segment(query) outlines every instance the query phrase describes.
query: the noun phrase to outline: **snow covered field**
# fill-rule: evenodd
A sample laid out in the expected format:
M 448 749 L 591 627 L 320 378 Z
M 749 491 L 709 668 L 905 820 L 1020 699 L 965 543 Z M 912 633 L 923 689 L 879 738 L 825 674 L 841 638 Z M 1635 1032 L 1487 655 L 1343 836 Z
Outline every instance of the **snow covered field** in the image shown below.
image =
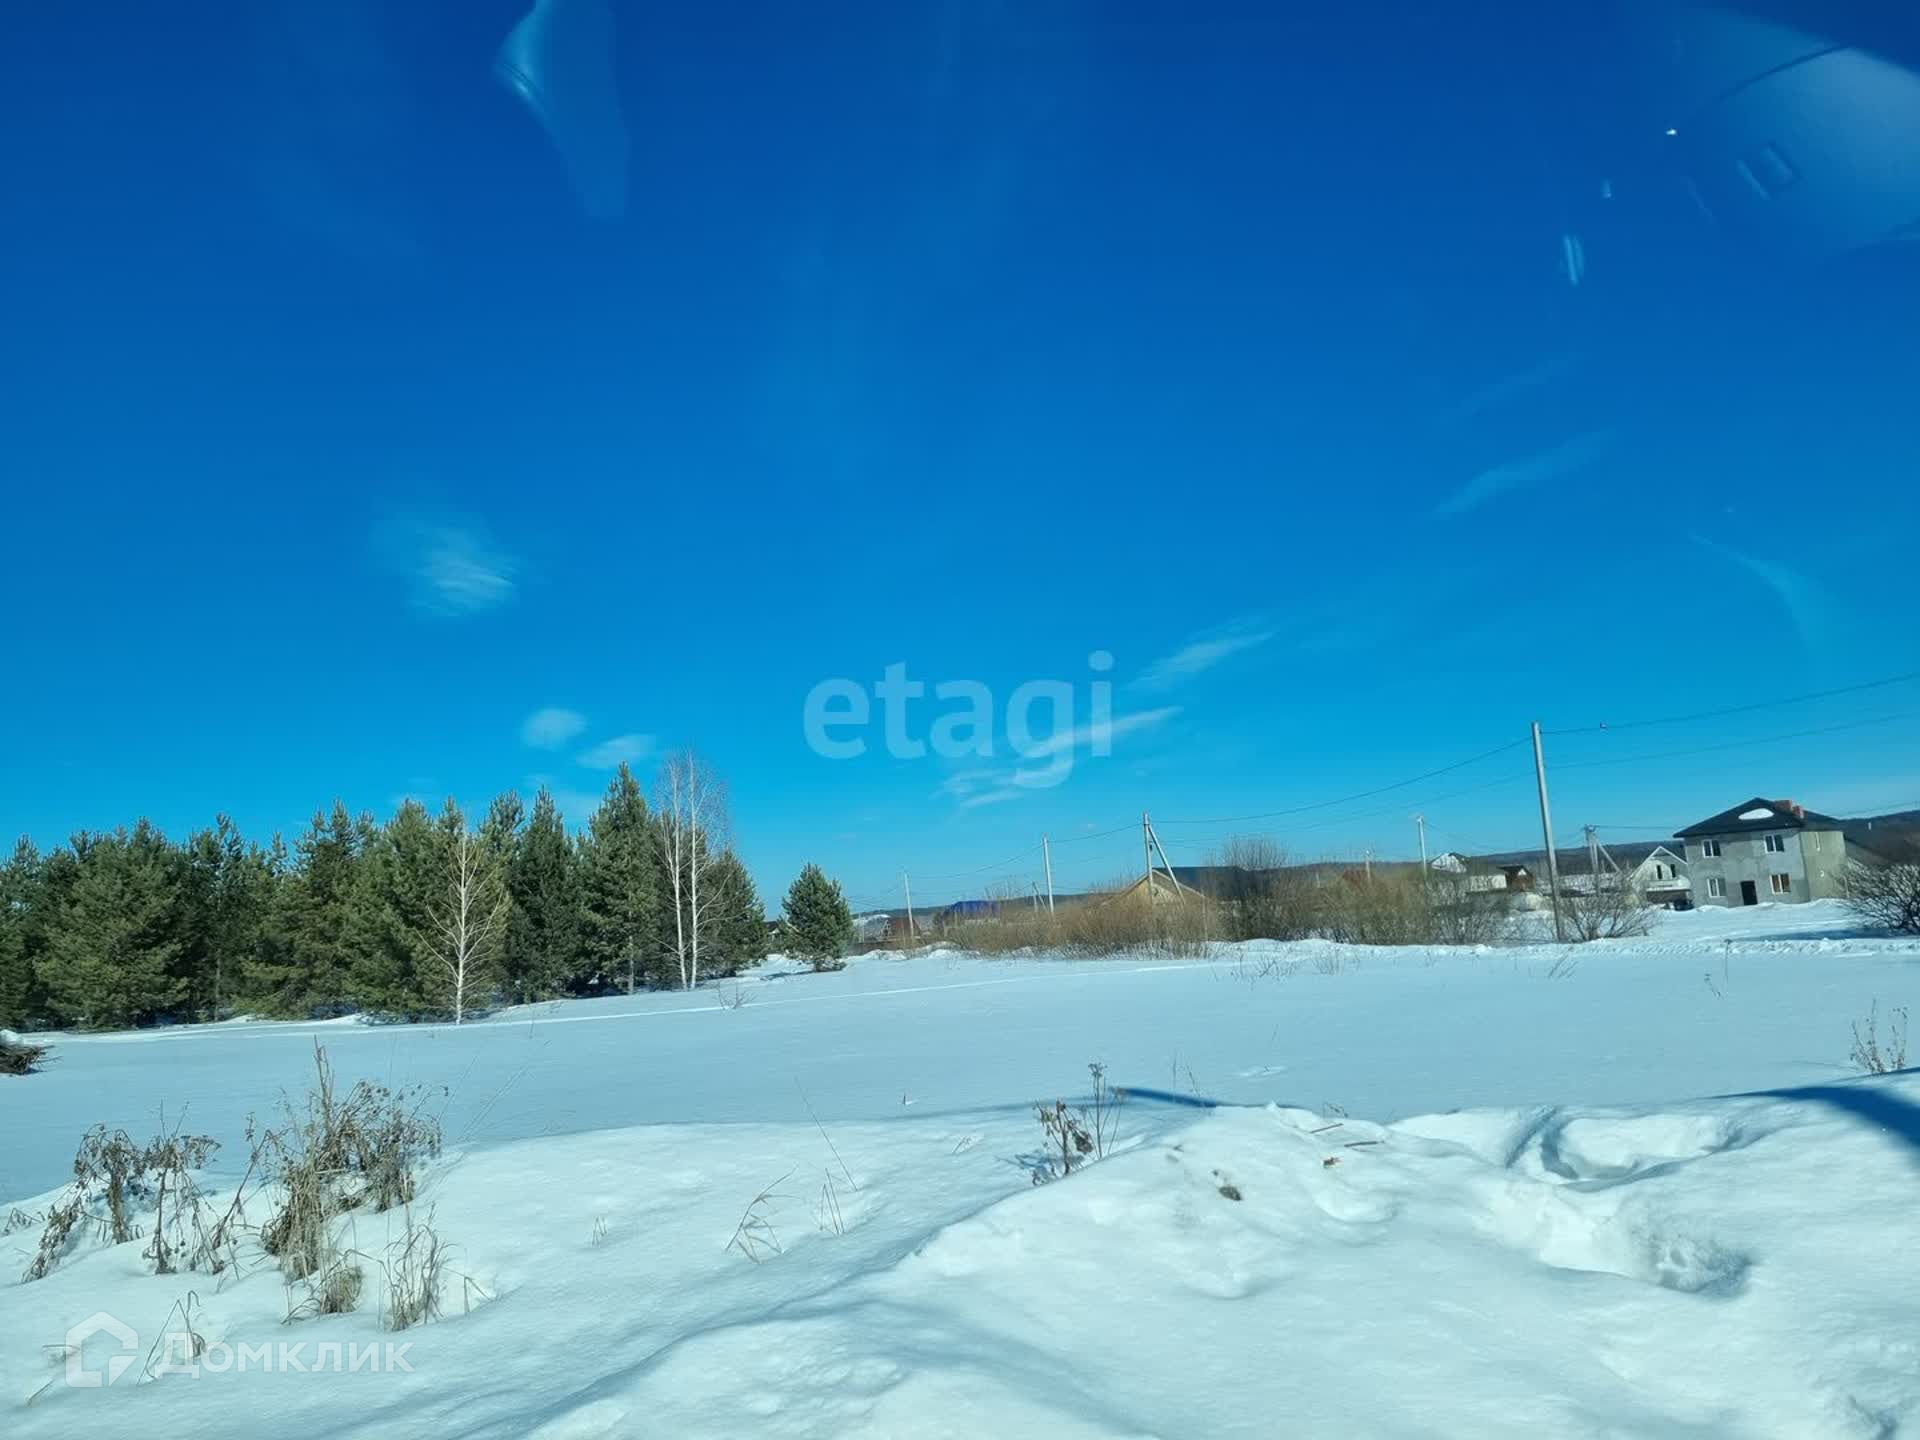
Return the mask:
M 37 1232 L 0 1235 L 0 1413 L 8 1436 L 81 1434 L 105 1421 L 166 1435 L 1883 1435 L 1920 1423 L 1920 1075 L 1859 1079 L 1848 1060 L 1851 1024 L 1876 1001 L 1920 1008 L 1920 945 L 1854 936 L 1836 906 L 1762 907 L 1664 917 L 1653 938 L 1568 949 L 1365 950 L 1321 944 L 1229 946 L 1201 963 L 865 958 L 836 976 L 793 973 L 779 962 L 736 988 L 533 1007 L 460 1028 L 245 1024 L 61 1040 L 45 1073 L 0 1083 L 0 1207 L 41 1208 L 70 1171 L 74 1145 L 90 1124 L 125 1126 L 138 1139 L 169 1121 L 223 1140 L 210 1181 L 231 1186 L 250 1114 L 307 1085 L 317 1035 L 344 1080 L 430 1085 L 451 1143 L 415 1207 L 454 1248 L 446 1319 L 399 1335 L 380 1331 L 371 1295 L 355 1313 L 285 1324 L 288 1290 L 269 1264 L 240 1277 L 151 1276 L 136 1244 L 75 1252 L 47 1280 L 13 1284 L 32 1255 Z M 149 1349 L 191 1291 L 196 1328 L 220 1360 L 226 1347 L 304 1343 L 309 1372 L 321 1348 L 407 1342 L 408 1369 L 318 1373 L 228 1365 L 141 1382 Z M 1054 1185 L 1029 1182 L 1040 1139 L 1031 1101 L 1085 1095 L 1089 1060 L 1134 1092 L 1120 1112 L 1118 1152 Z M 68 1385 L 61 1345 L 68 1327 L 104 1310 L 137 1332 L 131 1367 L 111 1388 Z M 758 1264 L 726 1244 L 758 1193 L 772 1231 Z M 360 1216 L 349 1242 L 379 1254 L 397 1219 Z M 85 1367 L 99 1373 L 124 1349 L 111 1333 L 83 1347 Z

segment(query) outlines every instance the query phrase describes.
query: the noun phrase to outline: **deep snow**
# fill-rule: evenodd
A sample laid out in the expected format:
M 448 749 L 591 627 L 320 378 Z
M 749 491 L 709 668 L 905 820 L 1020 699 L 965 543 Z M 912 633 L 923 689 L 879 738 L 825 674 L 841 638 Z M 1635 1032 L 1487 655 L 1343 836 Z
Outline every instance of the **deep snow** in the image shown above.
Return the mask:
M 949 954 L 858 961 L 840 975 L 770 974 L 720 991 L 535 1007 L 466 1028 L 250 1025 L 61 1040 L 46 1073 L 0 1083 L 0 1200 L 35 1209 L 67 1173 L 78 1134 L 97 1120 L 150 1134 L 160 1109 L 228 1142 L 213 1183 L 244 1161 L 244 1117 L 305 1086 L 316 1034 L 343 1077 L 443 1086 L 450 1151 L 421 1196 L 455 1253 L 450 1318 L 406 1334 L 412 1373 L 164 1375 L 140 1385 L 140 1359 L 189 1290 L 206 1340 L 235 1343 L 382 1341 L 372 1297 L 354 1314 L 284 1326 L 286 1288 L 266 1266 L 239 1280 L 143 1274 L 138 1245 L 74 1254 L 48 1280 L 17 1286 L 35 1235 L 0 1236 L 0 1404 L 9 1434 L 75 1434 L 108 1405 L 123 1423 L 208 1434 L 1229 1434 L 1884 1435 L 1920 1419 L 1920 1224 L 1920 1077 L 1851 1078 L 1849 1024 L 1868 1009 L 1920 1002 L 1920 945 L 1854 937 L 1836 906 L 1812 905 L 1668 916 L 1646 941 L 1474 952 L 1242 945 L 1200 963 L 993 961 Z M 1040 1137 L 1029 1102 L 1083 1091 L 1094 1058 L 1122 1085 L 1231 1102 L 1211 1110 L 1136 1096 L 1122 1111 L 1123 1150 L 1063 1182 L 1033 1189 L 1025 1166 Z M 67 1326 L 106 1309 L 142 1335 L 134 1370 L 106 1390 L 68 1389 L 55 1351 Z M 725 1245 L 749 1199 L 765 1187 L 781 1252 L 756 1265 Z M 377 1254 L 395 1221 L 360 1216 L 352 1243 Z M 114 1351 L 104 1335 L 86 1350 L 95 1369 Z

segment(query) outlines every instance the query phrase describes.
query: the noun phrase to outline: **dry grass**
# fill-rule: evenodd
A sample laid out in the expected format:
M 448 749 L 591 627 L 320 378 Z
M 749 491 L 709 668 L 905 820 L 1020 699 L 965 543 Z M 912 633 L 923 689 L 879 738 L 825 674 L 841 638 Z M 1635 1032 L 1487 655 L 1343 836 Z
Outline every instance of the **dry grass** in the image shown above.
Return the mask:
M 279 1209 L 261 1230 L 262 1245 L 279 1260 L 284 1277 L 294 1282 L 330 1269 L 339 1259 L 330 1237 L 331 1221 L 350 1210 L 384 1211 L 413 1201 L 416 1166 L 440 1152 L 441 1133 L 438 1121 L 422 1112 L 418 1092 L 397 1092 L 361 1080 L 342 1098 L 323 1049 L 315 1043 L 316 1085 L 308 1095 L 304 1113 L 283 1100 L 284 1126 L 262 1132 L 255 1143 L 255 1162 L 278 1193 Z
M 769 1215 L 775 1201 L 790 1198 L 779 1192 L 777 1187 L 789 1178 L 792 1172 L 788 1172 L 756 1195 L 749 1203 L 725 1249 L 740 1251 L 747 1259 L 757 1264 L 782 1252 L 782 1247 Z
M 69 1250 L 74 1232 L 91 1227 L 105 1245 L 122 1245 L 142 1235 L 133 1215 L 154 1207 L 152 1239 L 143 1257 L 154 1261 L 156 1274 L 174 1273 L 182 1259 L 190 1265 L 208 1264 L 216 1272 L 221 1269 L 225 1221 L 209 1225 L 210 1214 L 192 1172 L 203 1167 L 219 1143 L 208 1137 L 166 1132 L 146 1146 L 139 1146 L 123 1131 L 96 1126 L 84 1134 L 74 1161 L 72 1182 L 43 1218 L 44 1228 L 35 1257 L 22 1278 L 22 1284 L 46 1277 Z
M 386 1281 L 386 1305 L 383 1321 L 387 1329 L 404 1330 L 440 1317 L 448 1249 L 431 1224 L 431 1211 L 425 1221 L 416 1221 L 408 1210 L 402 1234 L 390 1245 L 382 1266 Z
M 1068 1176 L 1083 1165 L 1105 1157 L 1112 1145 L 1118 1108 L 1124 1096 L 1105 1082 L 1105 1065 L 1096 1061 L 1087 1066 L 1094 1084 L 1091 1099 L 1084 1105 L 1070 1106 L 1063 1100 L 1037 1104 L 1034 1111 L 1043 1131 L 1044 1146 L 1031 1171 L 1032 1184 L 1039 1185 Z
M 1095 889 L 1082 898 L 1058 905 L 1052 914 L 1024 899 L 1003 903 L 997 916 L 967 921 L 950 927 L 942 938 L 957 947 L 988 955 L 1047 949 L 1096 958 L 1127 954 L 1198 957 L 1220 933 L 1215 904 L 1191 891 L 1178 899 L 1163 894 L 1150 902 L 1140 893 L 1123 893 L 1126 886 L 1117 884 Z
M 1854 1022 L 1851 1060 L 1863 1073 L 1877 1075 L 1897 1072 L 1907 1068 L 1908 1010 L 1904 1007 L 1896 1007 L 1890 1012 L 1891 1018 L 1884 1044 L 1879 1034 L 1877 1004 L 1875 1000 L 1865 1022 Z

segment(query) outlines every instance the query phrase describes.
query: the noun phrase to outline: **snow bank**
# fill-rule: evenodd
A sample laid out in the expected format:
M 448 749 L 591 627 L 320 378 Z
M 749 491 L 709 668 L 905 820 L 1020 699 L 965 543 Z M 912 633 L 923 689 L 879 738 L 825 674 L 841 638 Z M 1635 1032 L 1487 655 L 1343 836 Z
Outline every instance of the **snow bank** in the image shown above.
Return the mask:
M 584 1436 L 1343 1435 L 1892 1434 L 1920 1417 L 1920 1299 L 1900 1257 L 1920 1253 L 1920 1078 L 1908 1075 L 1811 1091 L 1649 1108 L 1474 1111 L 1380 1124 L 1284 1108 L 1123 1111 L 1131 1149 L 1036 1189 L 1021 1164 L 1039 1132 L 1028 1118 L 1004 1113 L 876 1126 L 659 1127 L 477 1147 L 451 1158 L 421 1199 L 457 1252 L 448 1319 L 394 1338 L 366 1312 L 282 1326 L 287 1296 L 270 1270 L 222 1287 L 205 1277 L 143 1275 L 134 1244 L 81 1256 L 34 1286 L 0 1290 L 0 1399 L 11 1435 L 59 1436 L 136 1423 L 154 1433 Z M 137 1328 L 142 1353 L 190 1288 L 206 1341 L 231 1346 L 303 1339 L 310 1368 L 326 1345 L 410 1340 L 405 1373 L 185 1373 L 72 1390 L 41 1347 L 103 1308 Z M 747 1201 L 767 1187 L 778 1250 L 755 1264 L 726 1244 Z M 0 1239 L 0 1261 L 17 1270 L 31 1237 Z M 392 1220 L 365 1217 L 358 1240 L 376 1250 Z

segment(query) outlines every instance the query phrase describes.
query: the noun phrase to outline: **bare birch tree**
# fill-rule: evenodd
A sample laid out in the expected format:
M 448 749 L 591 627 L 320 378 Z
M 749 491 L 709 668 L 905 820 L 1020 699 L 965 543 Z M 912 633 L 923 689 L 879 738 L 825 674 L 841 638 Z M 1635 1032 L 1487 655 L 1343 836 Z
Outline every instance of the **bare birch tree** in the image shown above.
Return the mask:
M 462 1024 L 470 992 L 482 983 L 490 962 L 504 934 L 511 904 L 496 855 L 462 824 L 452 838 L 446 900 L 430 909 L 433 930 L 428 944 L 433 957 L 445 973 L 452 992 L 455 1024 Z
M 719 908 L 727 902 L 726 888 L 716 884 L 716 871 L 729 843 L 725 788 L 705 762 L 689 749 L 669 755 L 661 765 L 656 781 L 655 817 L 674 917 L 672 940 L 682 988 L 693 989 L 698 983 L 701 945 L 713 936 L 722 918 Z

